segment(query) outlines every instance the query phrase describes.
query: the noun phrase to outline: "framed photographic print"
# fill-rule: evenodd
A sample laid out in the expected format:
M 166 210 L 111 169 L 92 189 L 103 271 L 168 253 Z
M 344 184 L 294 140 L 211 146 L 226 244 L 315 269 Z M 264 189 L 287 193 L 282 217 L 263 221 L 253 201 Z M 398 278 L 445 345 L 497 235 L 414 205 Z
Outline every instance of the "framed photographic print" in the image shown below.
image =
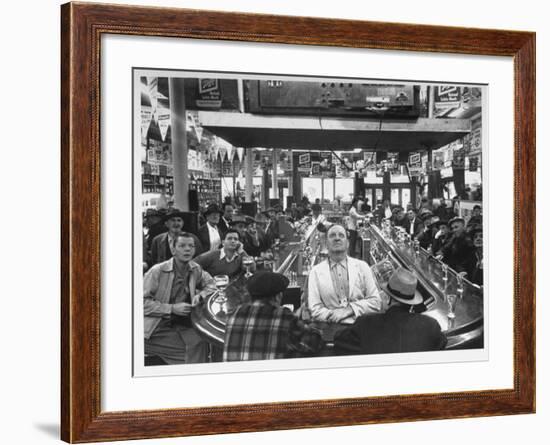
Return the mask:
M 70 443 L 534 412 L 535 388 L 535 238 L 535 38 L 534 33 L 124 6 L 68 3 L 62 6 L 62 438 Z

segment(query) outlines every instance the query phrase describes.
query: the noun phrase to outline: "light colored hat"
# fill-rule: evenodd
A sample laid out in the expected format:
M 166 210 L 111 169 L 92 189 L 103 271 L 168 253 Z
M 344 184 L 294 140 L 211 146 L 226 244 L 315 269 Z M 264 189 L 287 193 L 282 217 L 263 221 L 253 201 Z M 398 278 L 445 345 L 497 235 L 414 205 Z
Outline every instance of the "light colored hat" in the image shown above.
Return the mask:
M 407 269 L 400 267 L 394 271 L 384 289 L 389 296 L 402 303 L 410 305 L 416 305 L 423 302 L 423 298 L 420 293 L 416 292 L 417 284 L 417 279 L 415 275 Z

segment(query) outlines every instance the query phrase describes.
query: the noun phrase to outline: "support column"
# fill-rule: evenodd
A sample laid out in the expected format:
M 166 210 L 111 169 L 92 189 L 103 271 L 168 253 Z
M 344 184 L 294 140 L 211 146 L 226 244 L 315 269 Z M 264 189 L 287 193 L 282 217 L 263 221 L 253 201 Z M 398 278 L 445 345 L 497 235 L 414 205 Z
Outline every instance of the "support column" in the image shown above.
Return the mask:
M 297 202 L 296 198 L 294 195 L 294 185 L 293 164 L 293 153 L 292 149 L 289 149 L 288 152 L 289 171 L 288 178 L 288 194 L 294 198 L 294 202 Z
M 245 202 L 252 202 L 253 190 L 253 171 L 254 149 L 250 148 L 245 150 L 245 180 L 246 184 L 245 189 Z
M 278 186 L 277 163 L 278 165 L 278 149 L 274 148 L 273 147 L 272 158 L 272 190 L 273 198 L 275 199 L 279 199 Z
M 171 141 L 174 181 L 174 206 L 183 211 L 189 211 L 189 184 L 188 161 L 188 152 L 186 130 L 186 111 L 184 91 L 184 79 L 180 78 L 169 78 L 169 92 L 171 119 Z

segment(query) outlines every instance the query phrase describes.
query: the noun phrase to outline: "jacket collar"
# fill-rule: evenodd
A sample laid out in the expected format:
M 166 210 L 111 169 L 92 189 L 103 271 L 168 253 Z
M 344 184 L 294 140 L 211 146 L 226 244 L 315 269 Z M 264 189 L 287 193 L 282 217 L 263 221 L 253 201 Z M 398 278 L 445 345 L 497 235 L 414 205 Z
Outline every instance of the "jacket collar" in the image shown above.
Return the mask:
M 174 266 L 174 259 L 173 257 L 168 260 L 160 264 L 160 268 L 162 272 L 164 272 L 168 273 L 173 272 Z M 193 261 L 190 261 L 188 265 L 189 269 L 192 270 L 200 267 L 198 264 Z

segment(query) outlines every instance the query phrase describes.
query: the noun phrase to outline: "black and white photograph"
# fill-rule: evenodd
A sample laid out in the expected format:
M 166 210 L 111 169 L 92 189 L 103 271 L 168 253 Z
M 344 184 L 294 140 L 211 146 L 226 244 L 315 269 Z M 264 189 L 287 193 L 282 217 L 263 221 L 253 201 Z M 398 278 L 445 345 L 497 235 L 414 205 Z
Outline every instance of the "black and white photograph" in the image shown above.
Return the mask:
M 288 359 L 310 359 L 305 366 L 341 366 L 350 357 L 398 359 L 407 363 L 425 360 L 456 360 L 467 355 L 451 355 L 450 351 L 484 351 L 484 316 L 483 167 L 484 147 L 483 118 L 487 85 L 408 80 L 340 78 L 217 72 L 196 72 L 135 68 L 133 72 L 134 247 L 134 361 L 136 374 L 153 375 L 174 365 L 208 364 L 221 370 L 219 363 Z

